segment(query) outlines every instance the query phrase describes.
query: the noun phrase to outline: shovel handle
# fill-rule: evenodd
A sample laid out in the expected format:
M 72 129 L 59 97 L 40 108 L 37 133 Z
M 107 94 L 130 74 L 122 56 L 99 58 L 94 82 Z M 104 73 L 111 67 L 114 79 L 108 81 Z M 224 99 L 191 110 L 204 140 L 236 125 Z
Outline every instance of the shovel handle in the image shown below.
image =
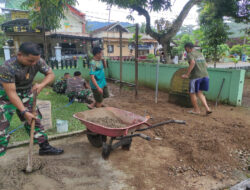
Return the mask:
M 28 155 L 28 163 L 26 168 L 26 172 L 32 172 L 32 153 L 34 141 L 34 133 L 35 123 L 35 119 L 32 119 L 31 123 L 30 136 L 29 152 Z M 32 113 L 34 115 L 36 115 L 36 103 L 37 97 L 37 93 L 36 90 L 33 94 L 33 98 Z

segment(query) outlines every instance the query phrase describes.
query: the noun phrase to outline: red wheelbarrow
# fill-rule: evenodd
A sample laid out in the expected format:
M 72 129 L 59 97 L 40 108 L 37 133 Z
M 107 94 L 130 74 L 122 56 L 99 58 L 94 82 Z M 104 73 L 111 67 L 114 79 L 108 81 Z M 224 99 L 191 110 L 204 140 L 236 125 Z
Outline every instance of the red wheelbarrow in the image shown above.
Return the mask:
M 127 111 L 112 107 L 106 107 L 104 108 L 100 108 L 77 113 L 72 116 L 81 121 L 87 128 L 86 132 L 89 142 L 94 146 L 98 148 L 102 147 L 102 158 L 107 159 L 112 151 L 119 147 L 125 150 L 129 150 L 132 142 L 132 137 L 140 137 L 146 140 L 150 141 L 151 139 L 150 137 L 144 134 L 135 132 L 147 130 L 153 128 L 166 124 L 171 123 L 185 124 L 185 121 L 179 120 L 170 120 L 159 123 L 158 124 L 150 125 L 147 122 L 150 117 L 144 117 Z M 112 117 L 118 119 L 126 127 L 118 128 L 113 128 L 110 126 L 105 126 L 92 121 L 90 121 L 94 118 L 103 118 L 106 117 Z M 147 127 L 142 128 L 143 124 L 147 124 Z M 111 138 L 107 144 L 107 137 Z M 116 139 L 117 142 L 113 144 Z

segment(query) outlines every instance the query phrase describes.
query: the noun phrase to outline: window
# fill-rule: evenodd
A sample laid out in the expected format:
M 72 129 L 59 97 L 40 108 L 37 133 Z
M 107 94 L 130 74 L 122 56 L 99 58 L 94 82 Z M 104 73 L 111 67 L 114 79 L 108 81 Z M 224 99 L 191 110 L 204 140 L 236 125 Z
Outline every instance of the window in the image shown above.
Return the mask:
M 114 45 L 107 45 L 107 49 L 108 53 L 114 53 Z

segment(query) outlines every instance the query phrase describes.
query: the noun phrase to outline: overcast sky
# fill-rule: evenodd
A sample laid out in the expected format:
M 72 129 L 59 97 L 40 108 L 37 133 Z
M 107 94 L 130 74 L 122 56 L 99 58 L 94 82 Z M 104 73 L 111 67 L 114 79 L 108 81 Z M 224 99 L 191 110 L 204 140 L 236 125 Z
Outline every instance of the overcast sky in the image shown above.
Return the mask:
M 103 3 L 97 0 L 78 0 L 79 4 L 75 7 L 80 10 L 86 14 L 87 16 L 87 20 L 91 20 L 107 22 L 109 17 L 109 10 L 108 12 L 106 3 Z M 161 18 L 162 17 L 166 19 L 171 20 L 175 19 L 182 9 L 185 4 L 188 0 L 177 0 L 173 1 L 175 2 L 172 8 L 172 11 L 164 12 L 157 13 L 155 12 L 150 13 L 151 17 L 151 23 L 154 24 L 154 21 Z M 130 21 L 126 19 L 127 15 L 129 15 L 129 10 L 123 9 L 113 6 L 111 9 L 110 21 L 113 22 L 118 22 L 116 21 L 125 22 L 129 22 L 133 23 L 133 21 Z M 188 15 L 184 21 L 184 25 L 188 25 L 190 24 L 194 25 L 198 25 L 197 19 L 198 19 L 197 7 L 195 5 L 191 10 Z M 138 16 L 136 12 L 135 12 L 131 15 L 133 15 L 135 19 L 134 23 L 140 23 L 145 22 L 145 18 L 142 16 Z M 0 7 L 3 7 L 3 4 L 0 4 Z
M 80 10 L 86 14 L 87 16 L 87 20 L 90 20 L 103 21 L 107 22 L 109 17 L 109 10 L 108 12 L 106 3 L 103 3 L 97 0 L 78 0 L 79 4 L 75 7 Z M 151 17 L 151 23 L 153 24 L 155 20 L 159 19 L 162 17 L 166 19 L 171 20 L 175 19 L 176 17 L 180 12 L 185 4 L 188 0 L 175 0 L 175 2 L 172 8 L 172 12 L 168 11 L 168 12 L 155 13 L 157 12 L 150 13 Z M 122 22 L 129 22 L 133 23 L 133 21 L 130 21 L 126 19 L 127 15 L 129 14 L 129 10 L 127 9 L 122 9 L 113 6 L 111 9 L 110 21 L 113 22 L 119 21 Z M 197 21 L 198 17 L 197 8 L 196 6 L 191 9 L 191 10 L 186 18 L 184 22 L 184 25 L 188 25 L 190 24 L 194 25 L 198 25 Z M 137 16 L 139 15 L 135 12 L 131 15 L 133 15 L 135 19 L 134 23 L 140 23 L 145 22 L 145 20 L 144 16 Z

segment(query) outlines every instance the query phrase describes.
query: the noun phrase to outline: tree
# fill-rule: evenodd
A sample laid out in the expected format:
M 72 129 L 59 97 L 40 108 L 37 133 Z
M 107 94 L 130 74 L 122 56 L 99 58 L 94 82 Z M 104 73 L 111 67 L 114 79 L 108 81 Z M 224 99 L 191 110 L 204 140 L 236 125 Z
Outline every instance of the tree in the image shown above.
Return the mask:
M 176 46 L 176 50 L 178 53 L 178 55 L 182 55 L 183 51 L 185 50 L 184 47 L 186 43 L 191 42 L 194 44 L 195 44 L 195 40 L 193 35 L 185 34 L 181 35 L 181 38 L 176 42 L 178 46 L 177 48 Z
M 0 27 L 0 57 L 2 57 L 4 52 L 3 51 L 3 46 L 4 46 L 7 39 L 6 35 L 5 34 L 1 29 Z M 4 15 L 0 15 L 0 25 L 4 23 L 5 22 L 5 18 Z
M 65 10 L 68 8 L 67 5 L 75 5 L 77 1 L 78 0 L 26 0 L 22 5 L 22 6 L 30 11 L 29 14 L 32 27 L 35 28 L 41 25 L 44 36 L 44 49 L 45 59 L 47 59 L 47 48 L 46 37 L 45 32 L 54 30 L 60 27 L 60 20 L 64 18 L 65 18 Z
M 141 23 L 140 30 L 139 32 L 145 34 L 146 32 L 146 23 Z
M 151 28 L 151 21 L 149 13 L 149 11 L 166 11 L 171 8 L 171 0 L 131 0 L 127 1 L 115 0 L 101 0 L 99 1 L 106 2 L 110 5 L 117 5 L 122 8 L 128 8 L 132 10 L 133 11 L 137 11 L 139 15 L 143 15 L 145 17 L 146 21 L 146 33 L 148 34 L 156 40 L 162 45 L 165 57 L 165 59 L 169 64 L 170 60 L 170 50 L 171 52 L 170 43 L 171 39 L 174 37 L 179 30 L 182 25 L 183 22 L 190 10 L 194 5 L 201 1 L 202 0 L 190 0 L 187 2 L 177 18 L 173 21 L 170 27 L 166 30 L 160 31 L 156 31 Z
M 139 15 L 143 15 L 146 19 L 146 33 L 148 34 L 160 43 L 163 47 L 165 55 L 168 61 L 170 50 L 170 40 L 174 37 L 181 27 L 184 20 L 193 6 L 203 1 L 206 2 L 206 0 L 189 0 L 184 6 L 180 13 L 177 17 L 172 23 L 170 28 L 162 32 L 158 32 L 154 31 L 151 27 L 151 21 L 149 11 L 165 11 L 171 8 L 171 2 L 176 0 L 130 0 L 126 1 L 122 0 L 99 0 L 105 2 L 110 5 L 116 5 L 122 8 L 127 8 L 133 11 L 137 11 Z M 246 19 L 248 15 L 243 11 L 247 3 L 241 5 L 240 2 L 248 0 L 209 0 L 218 4 L 215 4 L 222 8 L 226 7 L 226 9 L 220 12 L 219 7 L 215 9 L 217 17 L 221 16 L 219 14 L 232 17 L 238 17 Z M 228 2 L 231 2 L 229 7 Z M 234 11 L 230 12 L 230 9 Z M 241 14 L 239 13 L 242 9 Z
M 178 33 L 178 35 L 187 34 L 192 35 L 195 27 L 195 25 L 185 25 L 181 27 Z
M 216 10 L 215 3 L 207 1 L 207 2 L 201 4 L 201 8 L 199 18 L 201 29 L 203 33 L 203 37 L 202 42 L 203 42 L 202 46 L 206 48 L 207 52 L 206 50 L 204 53 L 206 57 L 211 57 L 214 62 L 214 67 L 216 67 L 216 63 L 218 62 L 220 58 L 220 54 L 219 49 L 220 51 L 220 45 L 224 44 L 226 41 L 228 37 L 228 32 L 229 28 L 224 22 L 223 18 L 221 17 L 217 17 L 216 14 Z
M 129 39 L 129 44 L 134 45 L 135 45 L 136 40 L 136 36 L 137 35 L 133 34 L 132 38 Z M 142 39 L 142 35 L 139 34 L 138 37 L 138 44 L 143 44 Z

